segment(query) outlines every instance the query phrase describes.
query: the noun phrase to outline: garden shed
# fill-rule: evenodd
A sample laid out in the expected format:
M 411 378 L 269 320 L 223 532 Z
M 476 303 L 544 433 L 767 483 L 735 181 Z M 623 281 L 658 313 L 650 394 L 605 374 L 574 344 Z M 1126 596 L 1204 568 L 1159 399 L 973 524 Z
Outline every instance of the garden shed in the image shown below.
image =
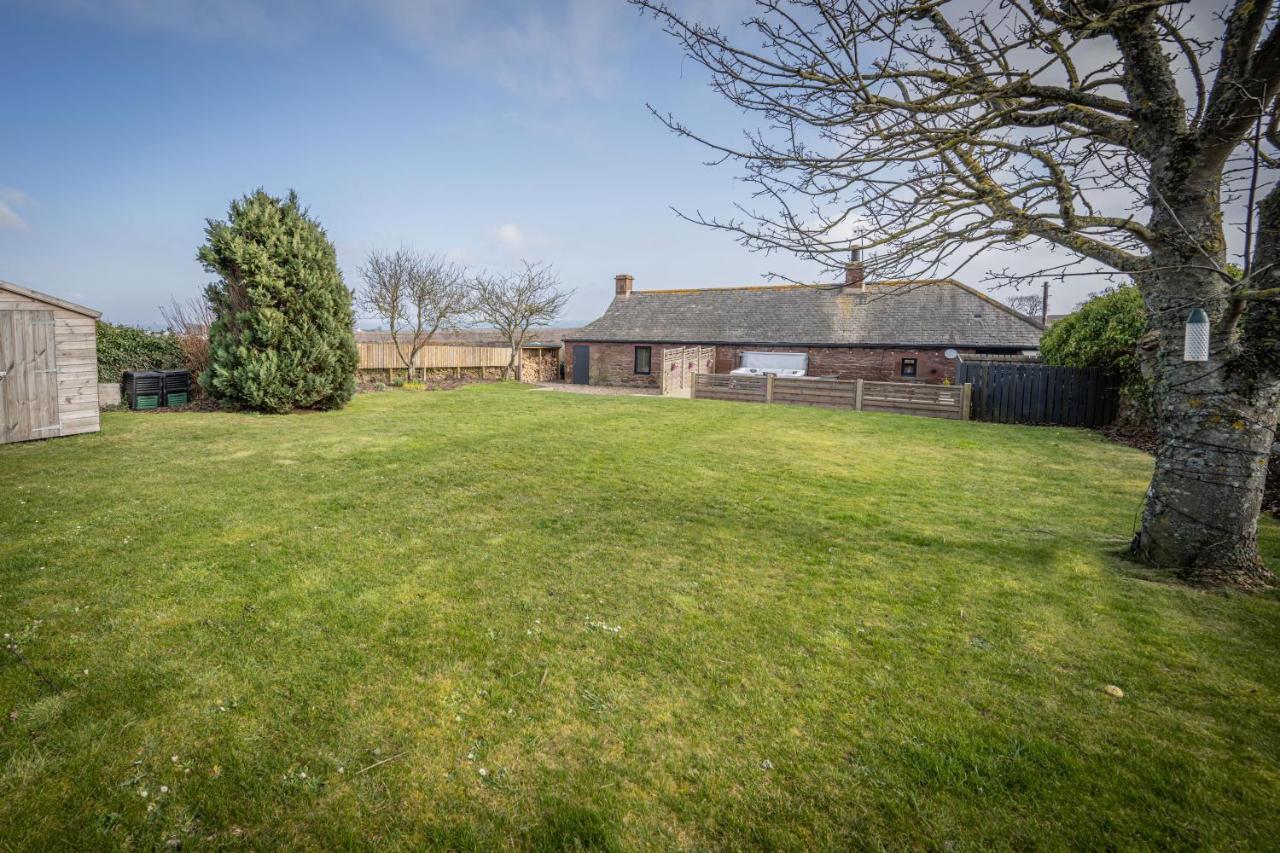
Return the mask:
M 100 430 L 97 379 L 96 324 L 99 312 L 71 302 L 0 280 L 0 444 L 96 431 Z

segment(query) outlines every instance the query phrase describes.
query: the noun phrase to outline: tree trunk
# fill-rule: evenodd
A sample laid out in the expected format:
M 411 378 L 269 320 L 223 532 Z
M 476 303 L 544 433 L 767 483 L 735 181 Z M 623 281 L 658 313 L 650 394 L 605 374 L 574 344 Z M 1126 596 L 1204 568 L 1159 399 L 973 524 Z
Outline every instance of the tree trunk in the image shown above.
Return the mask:
M 411 347 L 409 356 L 406 362 L 408 381 L 413 383 L 415 376 L 414 363 L 417 359 L 417 356 L 420 349 L 421 348 L 416 346 L 412 348 Z M 424 371 L 424 380 L 425 378 L 425 369 Z
M 1239 327 L 1229 329 L 1230 284 L 1211 267 L 1226 268 L 1226 256 L 1217 191 L 1220 182 L 1215 175 L 1205 181 L 1167 181 L 1152 195 L 1169 203 L 1154 212 L 1151 225 L 1164 243 L 1152 250 L 1153 272 L 1136 276 L 1158 343 L 1153 365 L 1153 410 L 1158 438 L 1155 467 L 1140 528 L 1132 546 L 1136 554 L 1157 565 L 1172 568 L 1192 582 L 1258 587 L 1272 579 L 1257 551 L 1257 525 L 1275 428 L 1280 386 L 1273 372 L 1253 366 Z M 1211 324 L 1210 361 L 1184 362 L 1185 325 L 1189 312 L 1198 305 L 1208 313 Z
M 1263 567 L 1257 552 L 1257 527 L 1276 419 L 1275 401 L 1249 399 L 1212 378 L 1180 385 L 1189 371 L 1173 371 L 1168 364 L 1154 387 L 1158 439 L 1155 466 L 1140 531 L 1133 545 L 1138 554 L 1156 565 L 1176 568 L 1188 580 L 1253 588 L 1268 581 L 1271 574 Z M 1206 372 L 1223 373 L 1222 365 L 1212 362 L 1188 364 L 1196 376 Z M 1161 353 L 1161 359 L 1169 359 L 1171 354 Z

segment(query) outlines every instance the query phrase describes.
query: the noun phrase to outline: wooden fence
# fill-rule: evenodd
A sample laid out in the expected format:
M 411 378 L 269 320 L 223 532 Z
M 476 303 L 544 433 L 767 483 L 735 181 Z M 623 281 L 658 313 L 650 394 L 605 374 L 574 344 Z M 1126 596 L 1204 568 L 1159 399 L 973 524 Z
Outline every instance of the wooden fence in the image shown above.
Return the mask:
M 467 368 L 506 367 L 512 350 L 506 347 L 482 347 L 439 345 L 428 345 L 419 351 L 414 361 L 414 368 Z M 359 369 L 398 369 L 403 370 L 404 366 L 393 344 L 381 342 L 358 342 Z
M 692 396 L 699 399 L 733 400 L 746 402 L 781 403 L 920 415 L 966 420 L 969 415 L 971 388 L 967 385 L 946 385 L 865 381 L 860 379 L 852 381 L 806 377 L 798 378 L 743 376 L 720 374 L 696 374 Z
M 768 402 L 765 377 L 747 376 L 736 376 L 724 374 L 696 374 L 691 396 L 697 398 L 751 402 Z
M 1051 424 L 1097 428 L 1108 425 L 1116 418 L 1119 405 L 1119 385 L 1115 377 L 1102 369 L 1057 367 L 1039 364 L 977 363 L 963 362 L 958 366 L 957 379 L 973 385 L 973 417 L 980 420 L 1005 423 Z

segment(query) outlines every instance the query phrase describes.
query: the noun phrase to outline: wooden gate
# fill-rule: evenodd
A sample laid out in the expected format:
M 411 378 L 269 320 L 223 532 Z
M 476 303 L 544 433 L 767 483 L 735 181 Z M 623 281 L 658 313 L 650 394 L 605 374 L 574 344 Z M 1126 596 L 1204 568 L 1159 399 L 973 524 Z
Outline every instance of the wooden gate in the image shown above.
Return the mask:
M 1117 415 L 1119 404 L 1119 383 L 1113 375 L 1100 368 L 1074 368 L 1022 363 L 961 363 L 957 370 L 957 383 L 972 383 L 972 418 L 979 420 L 1007 423 L 1050 424 L 1096 428 L 1109 425 Z
M 54 316 L 52 311 L 0 311 L 0 443 L 22 441 L 56 436 L 60 433 Z
M 692 391 L 695 376 L 699 374 L 709 374 L 714 372 L 715 348 L 711 347 L 688 346 L 663 349 L 661 379 L 661 393 L 665 395 L 689 396 Z

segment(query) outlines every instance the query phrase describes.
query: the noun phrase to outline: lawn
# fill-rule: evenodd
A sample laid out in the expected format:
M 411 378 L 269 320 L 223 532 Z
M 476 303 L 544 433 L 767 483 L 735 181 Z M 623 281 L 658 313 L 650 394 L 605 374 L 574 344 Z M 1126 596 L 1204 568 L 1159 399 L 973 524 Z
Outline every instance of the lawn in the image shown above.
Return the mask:
M 1280 597 L 1200 592 L 1154 578 L 1119 557 L 1138 515 L 1151 460 L 1089 432 L 707 401 L 590 397 L 493 384 L 450 391 L 362 394 L 344 411 L 283 416 L 107 413 L 102 434 L 0 447 L 0 627 L 19 647 L 0 659 L 0 849 L 148 847 L 329 849 L 379 843 L 387 848 L 1030 847 L 1267 847 L 1280 835 Z M 1280 527 L 1266 523 L 1267 559 L 1280 565 Z

